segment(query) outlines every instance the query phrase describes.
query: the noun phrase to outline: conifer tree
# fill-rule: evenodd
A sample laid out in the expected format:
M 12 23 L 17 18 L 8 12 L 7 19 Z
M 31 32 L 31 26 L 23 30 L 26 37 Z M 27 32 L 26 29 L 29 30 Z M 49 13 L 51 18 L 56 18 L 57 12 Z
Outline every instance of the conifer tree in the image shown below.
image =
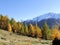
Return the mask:
M 28 35 L 28 27 L 25 23 L 24 25 L 24 29 L 25 35 Z
M 20 33 L 24 35 L 24 24 L 22 22 L 22 26 L 20 32 L 22 32 Z
M 59 28 L 57 25 L 54 25 L 52 28 L 52 33 L 51 37 L 52 39 L 57 38 L 59 38 L 60 35 Z
M 29 29 L 29 35 L 34 37 L 35 35 L 35 31 L 34 27 L 30 22 Z
M 8 31 L 11 32 L 12 32 L 12 28 L 10 23 L 9 22 L 7 29 L 8 27 Z
M 40 28 L 38 26 L 36 22 L 35 27 L 35 33 L 36 37 L 42 37 L 42 32 Z
M 42 34 L 44 39 L 48 39 L 50 33 L 49 29 L 50 30 L 46 22 L 47 21 L 45 21 L 42 27 Z
M 18 27 L 17 23 L 14 19 L 13 17 L 10 22 L 12 26 L 12 31 L 16 33 L 18 31 Z
M 22 25 L 21 22 L 17 22 L 18 28 L 18 33 L 22 33 L 21 32 Z

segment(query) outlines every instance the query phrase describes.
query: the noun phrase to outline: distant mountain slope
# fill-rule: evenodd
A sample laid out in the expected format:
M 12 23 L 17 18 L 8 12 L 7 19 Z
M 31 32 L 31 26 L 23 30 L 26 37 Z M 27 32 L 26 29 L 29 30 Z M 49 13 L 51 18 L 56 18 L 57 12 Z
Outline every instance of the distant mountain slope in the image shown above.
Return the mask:
M 51 26 L 56 25 L 60 26 L 60 20 L 58 19 L 52 18 L 48 18 L 50 19 L 44 19 L 38 22 L 39 27 L 41 27 L 43 25 L 44 21 L 46 21 L 49 27 L 53 27 Z
M 60 14 L 53 13 L 49 13 L 42 15 L 32 19 L 33 20 L 28 20 L 23 22 L 29 25 L 31 22 L 34 26 L 35 22 L 38 22 L 39 27 L 41 27 L 42 26 L 44 21 L 46 21 L 49 26 L 50 27 L 54 25 L 56 25 L 60 26 Z

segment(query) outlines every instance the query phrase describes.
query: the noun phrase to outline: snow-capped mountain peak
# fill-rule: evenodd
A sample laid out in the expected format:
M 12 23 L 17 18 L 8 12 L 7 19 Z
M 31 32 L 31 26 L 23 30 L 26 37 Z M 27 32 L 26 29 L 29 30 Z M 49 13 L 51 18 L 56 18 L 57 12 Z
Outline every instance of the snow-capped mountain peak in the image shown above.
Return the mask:
M 52 13 L 48 13 L 43 15 L 42 15 L 32 19 L 34 20 L 32 21 L 39 21 L 44 19 L 53 18 L 60 19 L 60 14 Z

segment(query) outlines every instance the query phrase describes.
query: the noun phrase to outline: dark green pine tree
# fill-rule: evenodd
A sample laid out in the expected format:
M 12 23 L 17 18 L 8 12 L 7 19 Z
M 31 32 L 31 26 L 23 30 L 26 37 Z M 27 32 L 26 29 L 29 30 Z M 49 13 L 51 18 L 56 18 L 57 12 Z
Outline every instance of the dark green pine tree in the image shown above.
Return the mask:
M 49 32 L 51 32 L 45 20 L 44 23 L 42 27 L 42 35 L 43 39 L 49 39 L 51 33 Z

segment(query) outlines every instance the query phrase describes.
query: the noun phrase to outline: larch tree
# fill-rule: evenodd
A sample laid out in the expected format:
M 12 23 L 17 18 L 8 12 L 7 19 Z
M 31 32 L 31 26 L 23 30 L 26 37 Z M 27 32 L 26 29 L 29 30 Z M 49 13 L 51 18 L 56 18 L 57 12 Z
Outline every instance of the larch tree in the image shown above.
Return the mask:
M 38 26 L 36 22 L 35 27 L 35 33 L 36 37 L 42 37 L 42 31 Z
M 14 19 L 13 17 L 10 22 L 12 26 L 12 30 L 13 32 L 17 32 L 18 27 L 17 23 Z
M 20 33 L 24 35 L 24 24 L 22 22 L 22 26 L 20 32 L 22 32 Z
M 29 35 L 33 37 L 35 36 L 35 31 L 34 27 L 30 22 L 29 29 Z
M 57 25 L 54 25 L 52 28 L 52 33 L 51 37 L 52 39 L 57 38 L 59 38 L 60 35 L 59 28 Z
M 20 35 L 22 26 L 21 22 L 17 22 L 18 28 L 18 32 Z
M 7 28 L 9 32 L 12 32 L 12 28 L 10 23 L 9 23 Z
M 25 23 L 24 25 L 24 29 L 25 35 L 28 35 L 28 27 Z
M 8 22 L 7 22 L 8 20 L 9 22 L 8 17 L 9 16 L 1 16 L 0 19 L 0 27 L 1 29 L 5 29 L 6 31 L 7 27 Z

